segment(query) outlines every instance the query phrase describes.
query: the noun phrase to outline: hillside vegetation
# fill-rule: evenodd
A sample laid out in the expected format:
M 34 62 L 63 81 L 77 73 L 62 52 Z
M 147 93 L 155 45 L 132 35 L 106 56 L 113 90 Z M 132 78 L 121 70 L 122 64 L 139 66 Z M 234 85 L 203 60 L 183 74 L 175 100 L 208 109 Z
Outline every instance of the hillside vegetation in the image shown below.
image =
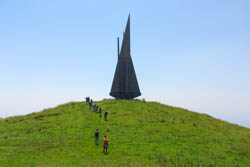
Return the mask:
M 223 121 L 213 118 L 205 114 L 200 114 L 183 109 L 165 105 L 154 102 L 147 102 L 132 100 L 105 100 L 95 103 L 109 111 L 108 117 L 108 121 L 104 121 L 103 117 L 100 118 L 99 115 L 88 109 L 88 105 L 84 102 L 73 102 L 39 112 L 27 115 L 8 118 L 0 121 L 0 167 L 80 167 L 105 166 L 109 167 L 128 166 L 134 167 L 139 166 L 143 167 L 148 166 L 166 166 L 170 167 L 181 166 L 201 166 L 250 167 L 250 129 L 242 127 Z M 109 153 L 105 156 L 102 151 L 102 143 L 103 135 L 107 135 L 110 141 L 109 146 Z M 94 145 L 94 135 L 95 129 L 99 129 L 101 143 L 98 147 Z

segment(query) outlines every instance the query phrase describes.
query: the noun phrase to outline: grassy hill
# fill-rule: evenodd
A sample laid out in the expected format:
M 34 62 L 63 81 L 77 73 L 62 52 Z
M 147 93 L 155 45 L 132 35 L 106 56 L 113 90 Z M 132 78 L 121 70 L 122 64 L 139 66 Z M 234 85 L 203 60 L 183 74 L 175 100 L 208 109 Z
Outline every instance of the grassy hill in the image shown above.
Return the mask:
M 58 107 L 27 115 L 9 118 L 0 121 L 0 167 L 73 167 L 96 166 L 105 166 L 109 167 L 126 166 L 169 166 L 201 166 L 250 167 L 250 129 L 242 127 L 219 120 L 213 118 L 205 114 L 200 114 L 183 109 L 165 105 L 154 102 L 145 102 L 133 100 L 105 100 L 96 103 L 109 111 L 108 121 L 104 121 L 99 115 L 88 109 L 88 105 L 84 102 L 74 102 L 58 106 Z M 94 131 L 99 128 L 101 140 L 104 134 L 110 138 L 109 152 L 106 156 L 102 152 L 102 143 L 98 146 L 94 146 Z

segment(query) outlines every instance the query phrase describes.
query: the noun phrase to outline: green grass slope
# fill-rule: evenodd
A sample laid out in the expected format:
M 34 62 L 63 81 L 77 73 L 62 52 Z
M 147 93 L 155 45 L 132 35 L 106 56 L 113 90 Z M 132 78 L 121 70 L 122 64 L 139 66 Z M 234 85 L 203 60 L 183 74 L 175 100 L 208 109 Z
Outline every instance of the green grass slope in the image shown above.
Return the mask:
M 58 107 L 27 115 L 9 118 L 0 121 L 0 167 L 69 167 L 102 166 L 113 167 L 122 166 L 127 167 L 144 166 L 201 166 L 250 167 L 250 129 L 231 124 L 220 120 L 215 119 L 205 114 L 199 114 L 183 109 L 169 106 L 153 102 L 145 102 L 133 100 L 105 100 L 96 103 L 109 111 L 108 121 L 104 121 L 103 117 L 100 118 L 99 115 L 88 109 L 88 105 L 84 102 L 74 102 L 58 106 Z M 109 152 L 106 156 L 102 152 L 102 138 L 104 134 L 110 138 Z M 94 132 L 97 127 L 100 132 L 101 145 L 97 146 L 94 145 Z

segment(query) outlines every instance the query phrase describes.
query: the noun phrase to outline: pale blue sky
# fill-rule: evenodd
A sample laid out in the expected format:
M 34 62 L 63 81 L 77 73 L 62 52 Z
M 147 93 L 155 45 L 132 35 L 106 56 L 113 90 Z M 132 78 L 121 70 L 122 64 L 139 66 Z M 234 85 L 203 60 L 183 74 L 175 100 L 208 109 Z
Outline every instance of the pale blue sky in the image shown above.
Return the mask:
M 39 0 L 0 0 L 0 117 L 4 117 L 25 114 L 61 104 L 70 101 L 79 101 L 88 95 L 97 100 L 110 97 L 109 94 L 117 60 L 117 48 L 116 40 L 117 36 L 122 37 L 129 12 L 131 16 L 131 53 L 142 94 L 141 98 L 189 109 L 197 112 L 206 113 L 220 119 L 248 127 L 250 127 L 250 0 L 244 0 L 174 0 L 170 1 L 166 0 L 113 1 L 97 1 L 91 0 L 87 1 Z

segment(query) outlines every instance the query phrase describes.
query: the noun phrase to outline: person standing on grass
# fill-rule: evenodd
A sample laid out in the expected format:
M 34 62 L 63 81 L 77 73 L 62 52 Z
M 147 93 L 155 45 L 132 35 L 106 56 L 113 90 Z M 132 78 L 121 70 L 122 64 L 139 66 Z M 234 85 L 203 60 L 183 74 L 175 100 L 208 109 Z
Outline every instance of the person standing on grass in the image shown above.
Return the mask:
M 90 97 L 86 97 L 86 103 L 89 103 L 90 99 Z
M 91 110 L 92 104 L 89 100 L 88 104 L 89 106 L 89 110 Z
M 99 107 L 97 104 L 95 109 L 97 109 L 95 111 L 97 112 Z
M 96 104 L 93 104 L 93 110 L 95 113 L 95 110 Z
M 99 110 L 99 117 L 102 117 L 102 109 L 100 105 Z
M 108 146 L 109 140 L 106 135 L 105 137 L 104 135 L 104 139 L 103 152 L 105 154 L 107 154 L 108 150 Z
M 107 121 L 107 119 L 108 111 L 106 110 L 104 110 L 104 120 Z
M 95 134 L 95 145 L 99 145 L 99 133 L 98 129 L 96 129 Z

